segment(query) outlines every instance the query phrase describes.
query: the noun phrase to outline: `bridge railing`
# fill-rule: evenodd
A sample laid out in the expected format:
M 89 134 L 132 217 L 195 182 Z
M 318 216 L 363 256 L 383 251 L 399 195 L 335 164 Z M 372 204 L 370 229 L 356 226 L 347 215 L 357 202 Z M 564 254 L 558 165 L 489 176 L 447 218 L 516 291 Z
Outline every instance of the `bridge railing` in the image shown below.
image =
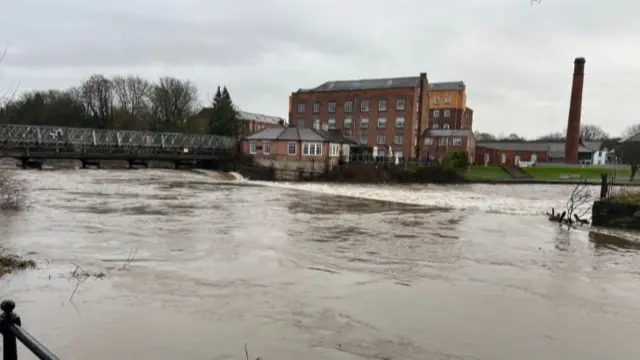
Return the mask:
M 18 340 L 39 359 L 44 360 L 59 360 L 59 358 L 50 351 L 25 330 L 21 326 L 21 318 L 13 311 L 15 308 L 15 303 L 11 300 L 3 300 L 0 306 L 2 313 L 0 316 L 0 332 L 3 337 L 3 360 L 18 360 L 17 341 Z
M 7 145 L 43 145 L 66 144 L 92 146 L 143 147 L 158 147 L 162 148 L 181 147 L 194 147 L 198 146 L 231 149 L 237 141 L 234 137 L 206 134 L 178 133 L 107 129 L 78 128 L 55 126 L 0 124 L 0 143 Z

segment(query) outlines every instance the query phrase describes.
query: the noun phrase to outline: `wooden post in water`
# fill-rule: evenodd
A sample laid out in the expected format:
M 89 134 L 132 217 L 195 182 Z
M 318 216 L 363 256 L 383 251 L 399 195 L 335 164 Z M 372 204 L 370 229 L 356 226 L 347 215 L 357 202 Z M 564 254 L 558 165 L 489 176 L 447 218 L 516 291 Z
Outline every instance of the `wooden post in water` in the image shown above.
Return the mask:
M 602 173 L 601 176 L 601 183 L 600 196 L 600 200 L 603 200 L 607 198 L 609 190 L 608 175 L 607 173 Z

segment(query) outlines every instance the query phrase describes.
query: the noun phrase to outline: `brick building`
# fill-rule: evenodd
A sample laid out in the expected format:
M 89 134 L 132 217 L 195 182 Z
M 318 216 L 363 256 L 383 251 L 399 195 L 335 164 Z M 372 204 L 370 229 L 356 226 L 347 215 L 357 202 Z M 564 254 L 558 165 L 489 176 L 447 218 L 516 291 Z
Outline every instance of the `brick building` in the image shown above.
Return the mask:
M 500 165 L 517 165 L 522 162 L 540 163 L 545 162 L 565 163 L 565 141 L 493 141 L 491 142 L 477 142 L 475 152 L 475 164 L 481 165 L 485 164 Z M 578 155 L 579 163 L 588 164 L 592 162 L 593 154 L 595 150 L 582 144 L 578 147 Z
M 340 81 L 330 81 L 311 89 L 300 89 L 290 95 L 289 124 L 299 128 L 312 128 L 318 130 L 341 130 L 345 138 L 351 139 L 363 145 L 378 148 L 378 155 L 384 155 L 389 146 L 398 157 L 408 159 L 416 159 L 421 143 L 417 141 L 419 136 L 427 126 L 427 116 L 429 109 L 429 103 L 427 97 L 428 81 L 425 72 L 419 76 L 410 77 Z
M 247 112 L 243 111 L 238 111 L 238 117 L 240 124 L 239 136 L 248 135 L 266 128 L 283 127 L 285 126 L 285 120 L 280 117 Z M 211 119 L 212 107 L 204 107 L 195 117 L 196 131 L 201 132 L 208 132 L 209 126 Z
M 469 163 L 473 163 L 476 159 L 476 143 L 472 130 L 454 129 L 445 128 L 447 129 L 428 129 L 423 133 L 424 141 L 424 145 L 422 149 L 422 159 L 436 160 L 441 161 L 447 152 L 460 151 L 467 151 L 469 156 Z

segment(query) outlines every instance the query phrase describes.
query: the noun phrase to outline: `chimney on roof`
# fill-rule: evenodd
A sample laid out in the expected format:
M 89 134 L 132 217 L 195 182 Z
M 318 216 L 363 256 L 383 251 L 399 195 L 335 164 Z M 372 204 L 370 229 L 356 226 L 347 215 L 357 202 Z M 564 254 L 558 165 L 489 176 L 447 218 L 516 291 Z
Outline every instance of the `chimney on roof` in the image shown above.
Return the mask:
M 580 57 L 575 59 L 574 64 L 574 69 L 569 112 L 565 148 L 565 163 L 570 164 L 578 164 L 579 160 L 578 155 L 580 140 L 580 133 L 581 111 L 584 75 L 585 58 Z

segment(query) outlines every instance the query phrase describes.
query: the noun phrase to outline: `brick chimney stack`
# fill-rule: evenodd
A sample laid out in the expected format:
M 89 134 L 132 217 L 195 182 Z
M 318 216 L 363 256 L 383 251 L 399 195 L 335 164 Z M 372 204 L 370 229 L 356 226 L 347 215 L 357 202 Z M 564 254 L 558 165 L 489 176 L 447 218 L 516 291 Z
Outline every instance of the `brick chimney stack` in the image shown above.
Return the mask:
M 573 82 L 572 87 L 568 120 L 565 147 L 565 164 L 579 164 L 578 152 L 580 141 L 580 130 L 581 114 L 582 98 L 584 78 L 584 73 L 585 59 L 581 57 L 575 59 L 574 64 Z
M 425 95 L 428 91 L 428 81 L 426 73 L 422 72 L 419 78 L 419 86 L 418 107 L 417 122 L 418 120 L 417 129 L 417 137 L 415 149 L 416 154 L 415 155 L 416 160 L 421 160 L 421 152 L 422 144 L 424 140 L 422 137 L 423 127 L 422 128 L 424 113 L 425 103 L 428 104 L 428 97 Z

